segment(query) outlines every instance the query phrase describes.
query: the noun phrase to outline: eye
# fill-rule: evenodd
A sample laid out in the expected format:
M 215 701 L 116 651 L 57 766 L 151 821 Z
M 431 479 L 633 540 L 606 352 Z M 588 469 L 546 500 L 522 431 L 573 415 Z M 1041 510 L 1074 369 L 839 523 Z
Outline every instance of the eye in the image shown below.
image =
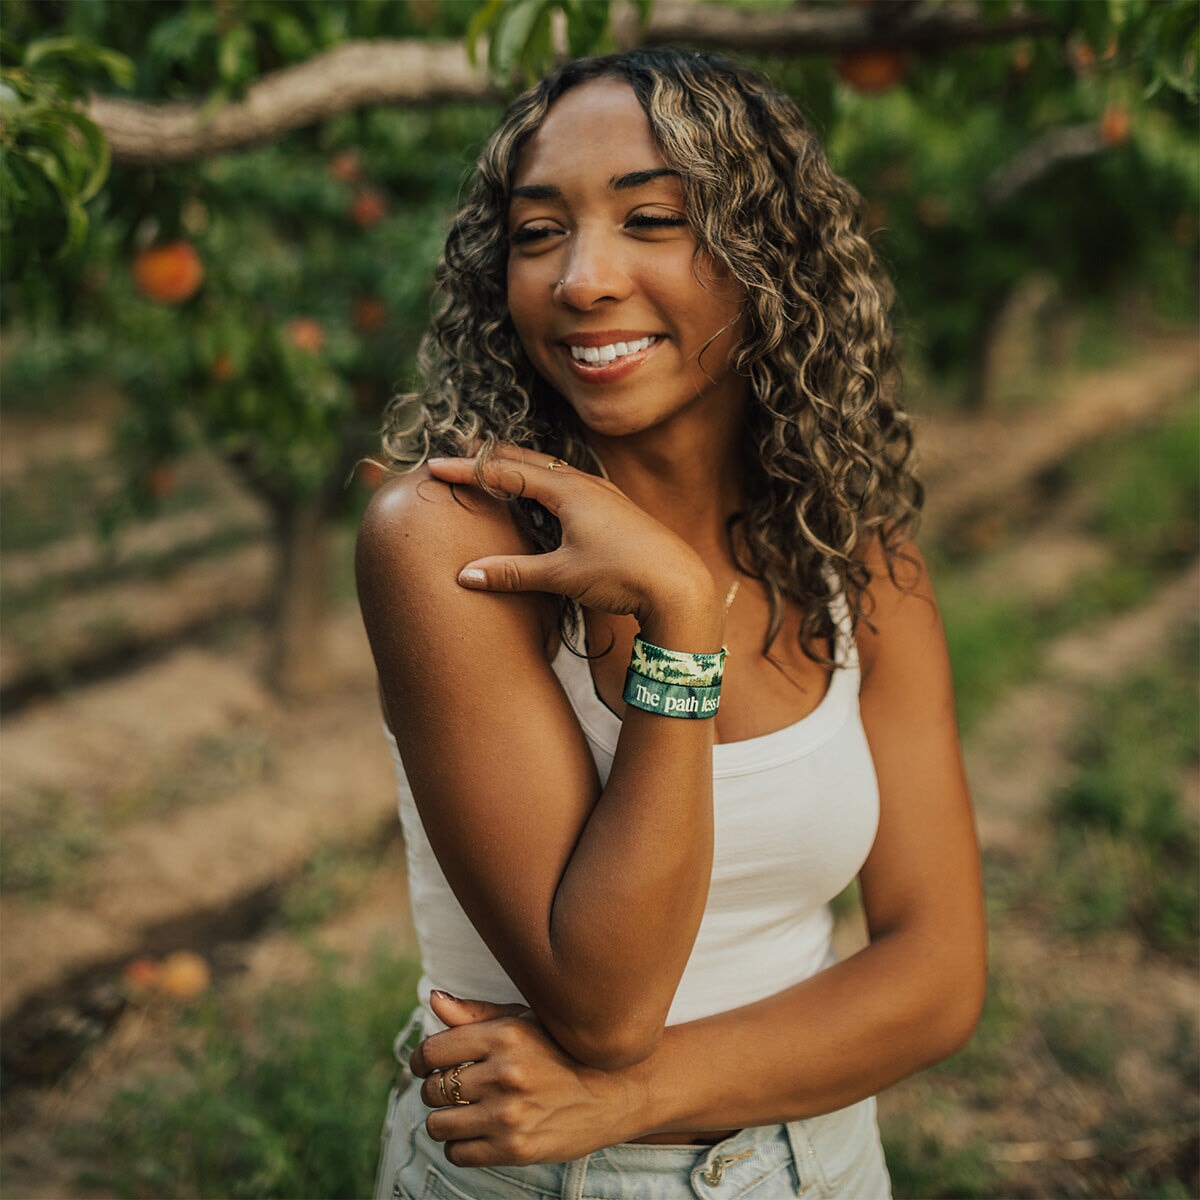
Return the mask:
M 638 213 L 631 216 L 626 222 L 626 228 L 637 230 L 649 230 L 686 227 L 690 224 L 685 217 L 675 215 Z
M 550 225 L 527 225 L 519 228 L 509 234 L 509 244 L 515 246 L 523 246 L 543 242 L 556 235 L 561 235 L 563 231 L 558 227 Z

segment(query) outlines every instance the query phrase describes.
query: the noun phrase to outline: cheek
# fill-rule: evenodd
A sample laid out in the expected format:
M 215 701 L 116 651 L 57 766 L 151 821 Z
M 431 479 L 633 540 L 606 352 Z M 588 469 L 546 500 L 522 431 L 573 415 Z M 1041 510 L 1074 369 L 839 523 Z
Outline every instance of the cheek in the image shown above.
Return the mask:
M 699 255 L 693 266 L 693 275 L 697 283 L 708 296 L 713 304 L 728 311 L 731 315 L 743 308 L 745 297 L 745 291 L 726 266 L 708 255 Z
M 510 316 L 519 338 L 528 351 L 537 323 L 538 312 L 534 299 L 533 289 L 526 273 L 510 268 L 507 276 L 506 299 Z

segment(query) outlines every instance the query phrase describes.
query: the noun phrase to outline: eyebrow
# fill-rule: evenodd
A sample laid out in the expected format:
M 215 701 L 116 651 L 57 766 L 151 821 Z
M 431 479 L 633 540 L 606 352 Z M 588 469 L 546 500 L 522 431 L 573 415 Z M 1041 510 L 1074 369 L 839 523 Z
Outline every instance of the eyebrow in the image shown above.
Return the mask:
M 680 178 L 680 172 L 670 168 L 656 168 L 647 170 L 631 172 L 610 180 L 609 185 L 615 192 L 637 188 L 660 178 Z M 529 184 L 513 188 L 510 194 L 512 198 L 524 198 L 534 200 L 553 200 L 562 198 L 561 190 L 552 184 Z
M 674 169 L 666 168 L 659 168 L 632 172 L 616 178 L 610 181 L 610 186 L 617 191 L 640 187 L 656 179 L 666 177 L 680 179 L 680 173 Z

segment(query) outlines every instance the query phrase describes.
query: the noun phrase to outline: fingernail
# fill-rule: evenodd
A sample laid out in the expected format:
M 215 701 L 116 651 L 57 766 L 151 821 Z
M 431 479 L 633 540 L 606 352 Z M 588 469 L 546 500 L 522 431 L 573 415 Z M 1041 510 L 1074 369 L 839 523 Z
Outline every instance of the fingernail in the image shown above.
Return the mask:
M 431 996 L 436 996 L 443 999 L 447 999 L 453 1001 L 457 1001 L 457 997 L 441 989 L 431 989 Z
M 459 583 L 465 586 L 476 586 L 486 584 L 486 576 L 483 570 L 475 568 L 464 568 L 459 573 L 457 578 Z
M 431 457 L 426 460 L 427 465 L 440 465 L 445 463 L 447 459 L 443 457 Z

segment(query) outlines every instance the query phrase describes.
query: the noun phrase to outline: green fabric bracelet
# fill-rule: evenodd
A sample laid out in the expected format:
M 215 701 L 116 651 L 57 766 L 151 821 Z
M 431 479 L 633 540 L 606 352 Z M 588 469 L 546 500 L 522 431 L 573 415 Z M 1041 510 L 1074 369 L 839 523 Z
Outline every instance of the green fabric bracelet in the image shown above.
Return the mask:
M 666 683 L 642 675 L 631 665 L 627 674 L 623 698 L 627 705 L 662 716 L 689 719 L 705 719 L 715 716 L 718 709 L 721 687 L 719 680 L 714 686 L 693 686 Z
M 724 648 L 716 653 L 687 653 L 665 649 L 645 641 L 639 635 L 634 638 L 630 669 L 644 678 L 667 684 L 698 688 L 717 686 L 721 683 L 726 652 Z

